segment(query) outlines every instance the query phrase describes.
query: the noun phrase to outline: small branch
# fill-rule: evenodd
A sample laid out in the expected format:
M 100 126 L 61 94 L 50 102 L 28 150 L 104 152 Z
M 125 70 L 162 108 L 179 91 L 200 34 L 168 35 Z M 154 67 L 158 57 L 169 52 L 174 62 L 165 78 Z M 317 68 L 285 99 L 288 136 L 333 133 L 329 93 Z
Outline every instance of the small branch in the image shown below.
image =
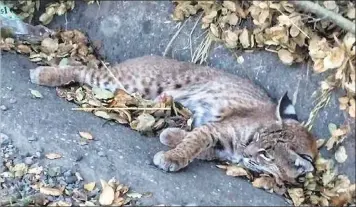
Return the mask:
M 154 108 L 134 107 L 117 108 L 107 108 L 103 107 L 105 108 L 73 108 L 71 109 L 75 111 L 79 111 L 96 110 L 171 110 L 171 108 Z
M 355 35 L 355 31 L 356 29 L 355 24 L 351 21 L 338 14 L 327 9 L 317 4 L 310 1 L 302 1 L 297 0 L 293 1 L 288 1 L 293 4 L 297 7 L 301 9 L 306 12 L 310 12 L 322 18 L 324 18 L 330 21 L 331 21 L 341 28 Z

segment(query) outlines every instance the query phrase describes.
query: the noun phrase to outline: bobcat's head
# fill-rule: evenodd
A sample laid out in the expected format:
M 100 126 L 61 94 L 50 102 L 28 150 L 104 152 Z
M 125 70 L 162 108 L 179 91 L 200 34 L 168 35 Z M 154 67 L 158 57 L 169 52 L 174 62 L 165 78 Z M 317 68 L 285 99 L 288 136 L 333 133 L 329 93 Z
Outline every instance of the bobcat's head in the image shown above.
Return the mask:
M 277 123 L 267 127 L 256 133 L 251 143 L 245 148 L 243 161 L 246 166 L 252 170 L 266 172 L 273 175 L 277 181 L 285 181 L 292 184 L 296 184 L 302 182 L 306 173 L 314 171 L 313 161 L 317 154 L 316 142 L 312 134 L 308 132 L 306 128 L 299 123 L 294 107 L 286 93 L 279 101 L 277 106 L 276 115 L 278 119 Z

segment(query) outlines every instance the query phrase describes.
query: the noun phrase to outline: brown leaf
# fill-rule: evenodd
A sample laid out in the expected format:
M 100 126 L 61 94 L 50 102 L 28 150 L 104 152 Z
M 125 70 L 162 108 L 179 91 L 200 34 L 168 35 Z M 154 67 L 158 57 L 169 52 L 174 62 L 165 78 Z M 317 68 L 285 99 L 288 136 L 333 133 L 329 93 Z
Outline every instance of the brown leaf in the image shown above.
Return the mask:
M 233 12 L 237 11 L 236 10 L 236 3 L 232 1 L 223 1 L 223 6 Z
M 278 52 L 278 56 L 283 63 L 287 65 L 292 65 L 294 58 L 292 54 L 287 50 L 283 49 L 280 49 Z
M 293 37 L 297 37 L 300 33 L 300 31 L 296 26 L 292 25 L 290 29 L 290 35 Z
M 46 195 L 57 196 L 59 196 L 63 194 L 64 187 L 63 189 L 54 188 L 46 187 L 40 187 L 40 193 L 42 193 Z
M 30 168 L 28 171 L 29 174 L 37 174 L 38 175 L 42 173 L 43 169 L 43 167 L 41 166 L 39 167 Z
M 251 179 L 251 176 L 246 169 L 243 168 L 235 165 L 229 165 L 226 170 L 226 175 L 231 176 L 238 177 L 245 176 L 249 179 Z
M 93 140 L 94 139 L 92 135 L 88 132 L 79 132 L 79 135 L 83 138 L 89 140 Z
M 215 24 L 211 23 L 210 26 L 210 30 L 213 35 L 218 38 L 220 37 L 220 34 L 219 29 Z
M 99 203 L 102 205 L 111 205 L 113 202 L 115 197 L 115 193 L 113 188 L 105 181 L 104 180 L 100 180 L 102 185 L 102 193 L 100 195 L 99 199 Z
M 57 50 L 59 46 L 58 41 L 58 39 L 46 38 L 42 40 L 41 45 L 41 49 L 44 53 L 48 54 L 53 53 Z
M 341 66 L 345 58 L 345 53 L 343 49 L 339 47 L 334 47 L 336 48 L 332 48 L 331 51 L 329 51 L 327 56 L 324 59 L 324 65 L 325 69 L 332 69 L 337 68 Z
M 152 115 L 145 113 L 141 113 L 143 114 L 139 115 L 135 121 L 131 123 L 132 128 L 138 131 L 144 132 L 149 131 L 151 131 L 153 126 L 155 123 L 155 119 Z
M 30 47 L 26 45 L 21 44 L 17 46 L 17 50 L 19 53 L 23 53 L 28 54 L 31 52 L 31 48 Z
M 45 155 L 46 158 L 51 160 L 56 159 L 58 159 L 62 157 L 63 156 L 57 153 L 49 153 Z
M 239 37 L 239 40 L 243 47 L 244 48 L 248 48 L 250 46 L 250 42 L 249 33 L 247 29 L 245 27 L 242 31 L 242 32 Z
M 302 188 L 292 188 L 287 190 L 289 195 L 291 198 L 295 206 L 299 206 L 305 201 L 304 192 Z
M 273 188 L 275 184 L 276 183 L 274 178 L 272 177 L 263 176 L 258 178 L 257 178 L 253 180 L 252 185 L 257 188 L 261 188 L 267 190 L 273 189 Z

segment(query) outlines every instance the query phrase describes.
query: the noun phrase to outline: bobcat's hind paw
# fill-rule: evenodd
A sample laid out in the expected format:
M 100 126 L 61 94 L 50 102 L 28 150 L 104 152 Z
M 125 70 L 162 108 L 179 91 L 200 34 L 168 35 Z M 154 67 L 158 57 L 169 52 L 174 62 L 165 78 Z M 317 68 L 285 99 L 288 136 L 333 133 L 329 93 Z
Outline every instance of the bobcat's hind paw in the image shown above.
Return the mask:
M 155 166 L 167 172 L 175 172 L 180 170 L 188 165 L 188 162 L 185 162 L 185 160 L 174 159 L 172 156 L 167 155 L 167 153 L 163 151 L 160 151 L 154 155 L 153 162 Z

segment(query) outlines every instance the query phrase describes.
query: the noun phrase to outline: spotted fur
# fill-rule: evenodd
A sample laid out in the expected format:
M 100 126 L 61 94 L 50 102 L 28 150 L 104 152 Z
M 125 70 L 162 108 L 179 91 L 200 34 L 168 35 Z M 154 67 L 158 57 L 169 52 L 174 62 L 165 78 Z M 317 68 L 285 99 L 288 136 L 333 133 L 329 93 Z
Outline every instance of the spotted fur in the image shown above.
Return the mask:
M 185 167 L 196 158 L 208 160 L 228 160 L 234 162 L 241 162 L 251 170 L 265 172 L 274 175 L 277 180 L 295 183 L 297 178 L 314 169 L 312 163 L 317 153 L 315 139 L 298 121 L 294 107 L 286 93 L 277 104 L 273 102 L 266 92 L 247 79 L 242 78 L 208 67 L 157 56 L 146 56 L 128 60 L 110 67 L 111 74 L 107 69 L 91 69 L 84 66 L 71 66 L 63 68 L 51 67 L 40 67 L 30 71 L 31 82 L 48 86 L 60 86 L 73 82 L 77 82 L 100 87 L 114 92 L 122 87 L 129 92 L 138 92 L 150 99 L 158 99 L 163 96 L 171 96 L 192 111 L 194 115 L 193 130 L 188 132 L 177 128 L 167 128 L 160 135 L 160 142 L 173 148 L 166 152 L 159 152 L 154 156 L 153 161 L 156 166 L 166 171 L 177 171 Z

